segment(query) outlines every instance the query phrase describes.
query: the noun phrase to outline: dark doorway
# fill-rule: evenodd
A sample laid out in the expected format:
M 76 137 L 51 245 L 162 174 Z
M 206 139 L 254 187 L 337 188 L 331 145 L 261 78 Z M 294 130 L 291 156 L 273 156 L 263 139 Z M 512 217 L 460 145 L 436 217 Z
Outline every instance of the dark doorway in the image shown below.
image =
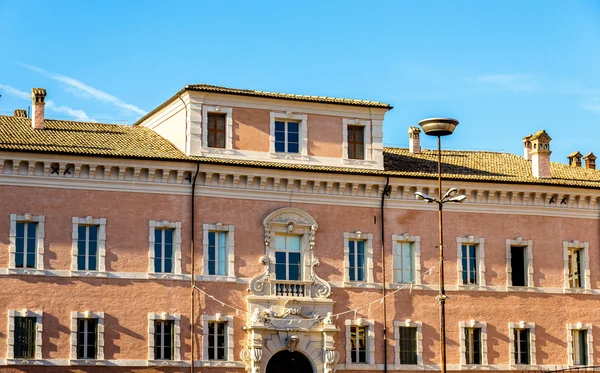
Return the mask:
M 266 373 L 313 373 L 313 368 L 309 360 L 302 354 L 298 352 L 291 352 L 286 350 L 282 350 L 274 355 L 267 364 Z

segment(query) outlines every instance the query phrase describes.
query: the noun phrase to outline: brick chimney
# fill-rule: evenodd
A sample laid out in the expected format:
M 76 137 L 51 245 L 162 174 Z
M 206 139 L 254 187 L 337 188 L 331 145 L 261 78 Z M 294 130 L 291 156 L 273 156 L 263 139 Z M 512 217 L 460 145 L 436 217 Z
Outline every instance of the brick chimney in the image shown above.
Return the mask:
M 44 129 L 44 108 L 45 104 L 46 90 L 42 88 L 32 88 L 32 92 L 31 96 L 32 100 L 32 127 L 35 129 Z
M 418 154 L 421 152 L 420 143 L 420 132 L 421 132 L 420 128 L 416 127 L 409 127 L 408 131 L 409 137 L 409 152 L 413 154 Z
M 584 156 L 585 164 L 585 168 L 588 169 L 596 169 L 596 161 L 597 157 L 591 152 Z
M 14 117 L 24 118 L 28 117 L 27 116 L 26 110 L 22 109 L 15 109 L 14 113 Z
M 531 147 L 532 147 L 531 143 L 531 139 L 532 135 L 530 134 L 522 139 L 524 144 L 524 156 L 525 160 L 530 161 L 531 159 Z
M 581 160 L 583 156 L 582 155 L 579 151 L 575 151 L 567 156 L 567 157 L 569 160 L 569 165 L 573 167 L 580 167 L 582 166 L 582 162 Z
M 531 141 L 532 149 L 531 153 L 532 169 L 533 176 L 537 178 L 551 178 L 550 153 L 551 155 L 550 145 L 551 137 L 543 130 L 541 130 L 532 135 L 529 140 Z

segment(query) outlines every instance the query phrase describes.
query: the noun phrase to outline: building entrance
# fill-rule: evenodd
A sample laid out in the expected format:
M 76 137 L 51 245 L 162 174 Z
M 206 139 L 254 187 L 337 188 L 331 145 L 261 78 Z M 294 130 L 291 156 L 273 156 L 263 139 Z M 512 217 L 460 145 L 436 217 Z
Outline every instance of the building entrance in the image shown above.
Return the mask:
M 273 355 L 269 361 L 266 368 L 266 373 L 313 373 L 314 370 L 309 360 L 304 355 L 297 351 L 293 352 L 283 350 Z

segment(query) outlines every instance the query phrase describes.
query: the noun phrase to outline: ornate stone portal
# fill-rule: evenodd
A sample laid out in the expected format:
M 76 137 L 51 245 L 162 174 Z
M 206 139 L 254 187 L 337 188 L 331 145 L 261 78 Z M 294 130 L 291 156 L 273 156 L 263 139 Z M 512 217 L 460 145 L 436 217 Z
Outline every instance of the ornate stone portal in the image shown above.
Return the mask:
M 314 218 L 304 211 L 296 208 L 282 208 L 271 213 L 263 222 L 265 231 L 264 239 L 266 252 L 259 260 L 265 267 L 263 272 L 251 280 L 247 300 L 248 311 L 251 315 L 244 329 L 248 332 L 247 345 L 240 355 L 249 373 L 264 373 L 270 357 L 282 350 L 297 351 L 305 355 L 312 362 L 315 373 L 333 373 L 340 356 L 334 347 L 334 338 L 338 330 L 332 321 L 333 300 L 329 298 L 331 294 L 331 285 L 316 274 L 316 269 L 319 265 L 319 261 L 315 254 L 315 237 L 318 226 Z M 300 280 L 277 280 L 275 274 L 275 248 L 272 244 L 277 234 L 293 235 L 300 236 L 301 252 Z

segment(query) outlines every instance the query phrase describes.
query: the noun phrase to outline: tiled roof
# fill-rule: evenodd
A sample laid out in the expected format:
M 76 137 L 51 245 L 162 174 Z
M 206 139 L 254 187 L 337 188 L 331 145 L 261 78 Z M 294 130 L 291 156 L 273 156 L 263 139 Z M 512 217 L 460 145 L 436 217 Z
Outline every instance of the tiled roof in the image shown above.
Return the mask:
M 419 154 L 411 154 L 408 149 L 396 148 L 384 148 L 385 171 L 369 169 L 353 169 L 345 167 L 327 166 L 318 166 L 208 157 L 188 157 L 177 149 L 174 145 L 146 127 L 53 120 L 46 119 L 44 130 L 33 130 L 30 118 L 18 118 L 10 116 L 0 116 L 0 150 L 98 156 L 181 161 L 198 161 L 206 163 L 291 170 L 381 176 L 391 176 L 421 178 L 435 178 L 437 174 L 437 150 L 424 150 Z M 575 167 L 560 163 L 551 162 L 551 179 L 539 179 L 532 176 L 531 163 L 521 156 L 505 153 L 478 151 L 442 151 L 442 158 L 444 178 L 458 180 L 573 186 L 592 188 L 600 188 L 600 171 Z

